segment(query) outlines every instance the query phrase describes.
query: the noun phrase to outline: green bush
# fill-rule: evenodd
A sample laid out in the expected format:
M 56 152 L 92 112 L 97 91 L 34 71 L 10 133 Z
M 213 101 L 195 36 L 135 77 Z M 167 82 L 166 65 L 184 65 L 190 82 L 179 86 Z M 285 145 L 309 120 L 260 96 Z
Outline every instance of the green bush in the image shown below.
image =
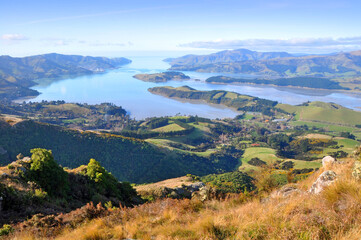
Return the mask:
M 5 223 L 1 229 L 0 227 L 0 236 L 4 236 L 9 234 L 14 231 L 14 230 L 11 225 L 6 224 Z
M 122 200 L 127 200 L 132 197 L 136 195 L 136 193 L 132 186 L 127 182 L 120 183 L 112 174 L 106 171 L 104 167 L 100 166 L 102 165 L 94 159 L 90 159 L 89 163 L 87 166 L 87 171 L 86 175 L 92 180 L 98 192 L 108 197 L 116 197 Z
M 56 163 L 50 150 L 43 149 L 39 148 L 35 148 L 30 151 L 32 153 L 31 160 L 30 170 L 28 174 L 30 180 L 34 181 L 40 185 L 42 189 L 43 189 L 51 196 L 55 196 L 64 197 L 68 191 L 69 187 L 68 178 L 67 173 Z
M 222 192 L 227 193 L 238 193 L 247 191 L 247 192 L 251 191 L 255 189 L 255 185 L 253 183 L 254 179 L 248 175 L 248 174 L 237 171 L 233 172 L 232 172 L 221 174 L 213 174 L 205 176 L 201 178 L 202 181 L 209 184 Z

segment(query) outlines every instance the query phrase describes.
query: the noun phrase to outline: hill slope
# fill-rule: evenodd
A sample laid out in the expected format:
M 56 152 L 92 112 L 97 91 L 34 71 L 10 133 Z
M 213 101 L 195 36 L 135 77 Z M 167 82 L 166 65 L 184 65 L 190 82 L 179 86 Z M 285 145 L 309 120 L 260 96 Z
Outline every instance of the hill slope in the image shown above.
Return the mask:
M 320 102 L 312 102 L 303 104 L 299 106 L 294 106 L 286 104 L 278 104 L 277 107 L 285 111 L 290 113 L 295 114 L 297 120 L 306 121 L 311 121 L 325 123 L 332 123 L 342 125 L 348 125 L 353 126 L 361 122 L 361 112 L 352 110 L 341 106 L 337 104 L 333 103 L 328 103 Z
M 205 72 L 223 72 L 234 73 L 251 74 L 288 77 L 295 76 L 309 76 L 342 77 L 361 74 L 361 51 L 356 51 L 354 52 L 340 53 L 333 55 L 316 55 L 296 57 L 287 57 L 268 59 L 254 59 L 243 61 L 235 61 L 231 62 L 227 61 L 207 62 L 199 62 L 175 61 L 171 62 L 171 70 L 183 70 Z
M 238 94 L 238 93 L 220 90 L 206 91 L 202 91 L 196 90 L 187 86 L 179 87 L 176 88 L 167 86 L 165 87 L 155 87 L 147 89 L 152 93 L 164 96 L 171 98 L 176 98 L 192 100 L 202 100 L 208 103 L 217 104 L 221 104 L 235 109 L 238 111 L 246 111 L 261 112 L 267 115 L 272 114 L 270 110 L 277 104 L 277 102 L 256 97 L 245 95 Z
M 203 175 L 223 171 L 230 171 L 234 169 L 239 161 L 231 156 L 214 154 L 209 157 L 201 157 L 191 154 L 181 153 L 158 148 L 146 142 L 132 138 L 128 138 L 117 135 L 93 133 L 91 132 L 81 132 L 51 125 L 26 120 L 11 124 L 0 120 L 0 159 L 2 164 L 6 164 L 16 159 L 18 153 L 28 154 L 29 150 L 35 148 L 44 148 L 53 150 L 54 158 L 64 167 L 69 167 L 74 168 L 87 163 L 91 157 L 97 160 L 119 180 L 140 183 L 147 182 L 151 182 L 184 175 L 190 173 L 198 175 Z
M 351 175 L 353 160 L 347 160 L 342 164 L 338 164 L 327 171 L 331 175 L 336 176 L 336 181 L 332 178 L 323 180 L 323 190 L 318 194 L 313 194 L 310 190 L 320 175 L 325 176 L 327 168 L 321 169 L 307 179 L 295 184 L 289 184 L 282 188 L 271 193 L 261 192 L 255 195 L 247 193 L 230 196 L 224 200 L 214 200 L 202 202 L 195 200 L 182 200 L 166 199 L 132 208 L 111 210 L 107 216 L 80 223 L 74 228 L 74 224 L 68 224 L 72 227 L 59 227 L 62 231 L 46 226 L 42 228 L 32 227 L 32 231 L 28 228 L 23 232 L 17 231 L 15 236 L 19 237 L 32 235 L 36 237 L 43 237 L 47 233 L 58 239 L 195 239 L 312 239 L 359 239 L 361 232 L 360 228 L 361 220 L 360 216 L 361 204 L 361 182 L 355 180 Z M 267 173 L 258 179 L 258 184 L 266 186 Z

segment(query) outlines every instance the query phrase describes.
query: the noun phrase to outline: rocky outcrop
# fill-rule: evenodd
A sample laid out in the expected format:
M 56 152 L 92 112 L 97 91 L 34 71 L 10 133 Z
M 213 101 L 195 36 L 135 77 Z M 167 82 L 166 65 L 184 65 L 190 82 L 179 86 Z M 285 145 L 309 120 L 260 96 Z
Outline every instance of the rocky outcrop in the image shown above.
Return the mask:
M 354 164 L 352 171 L 352 176 L 357 180 L 361 180 L 361 161 L 356 161 Z
M 169 198 L 178 199 L 182 199 L 186 198 L 190 199 L 192 198 L 196 198 L 202 201 L 203 201 L 210 198 L 210 193 L 214 193 L 213 189 L 207 186 L 202 182 L 196 182 L 188 185 L 184 185 L 177 187 L 173 188 L 167 187 L 159 187 L 154 190 L 144 191 L 146 192 L 141 193 L 141 195 L 147 196 L 151 195 L 155 199 L 161 199 L 169 197 Z
M 325 156 L 322 160 L 322 165 L 324 168 L 328 168 L 335 164 L 337 162 L 336 159 L 330 156 Z
M 318 194 L 324 190 L 324 188 L 330 185 L 336 180 L 337 176 L 337 174 L 333 171 L 329 170 L 322 173 L 313 184 L 309 190 L 308 192 L 312 194 Z
M 192 195 L 192 199 L 196 199 L 203 202 L 203 201 L 208 200 L 215 196 L 216 196 L 216 191 L 212 188 L 208 186 L 204 186 L 199 189 L 199 191 L 195 191 Z
M 291 196 L 291 195 L 301 193 L 301 189 L 300 191 L 295 185 L 286 185 L 288 186 L 284 186 L 280 189 L 274 192 L 269 196 L 272 198 L 278 198 L 276 197 L 285 198 Z

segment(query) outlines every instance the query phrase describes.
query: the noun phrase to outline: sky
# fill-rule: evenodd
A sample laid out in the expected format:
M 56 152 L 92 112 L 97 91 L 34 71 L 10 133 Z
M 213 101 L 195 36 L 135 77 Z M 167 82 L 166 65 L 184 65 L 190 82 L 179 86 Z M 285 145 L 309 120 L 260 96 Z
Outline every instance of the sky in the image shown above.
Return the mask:
M 293 53 L 328 53 L 361 49 L 361 1 L 356 0 L 220 0 L 72 0 L 0 0 L 0 55 L 24 56 L 54 52 L 68 54 L 110 56 L 161 55 L 178 56 L 188 53 L 202 54 L 229 49 L 245 48 L 258 51 L 287 51 Z

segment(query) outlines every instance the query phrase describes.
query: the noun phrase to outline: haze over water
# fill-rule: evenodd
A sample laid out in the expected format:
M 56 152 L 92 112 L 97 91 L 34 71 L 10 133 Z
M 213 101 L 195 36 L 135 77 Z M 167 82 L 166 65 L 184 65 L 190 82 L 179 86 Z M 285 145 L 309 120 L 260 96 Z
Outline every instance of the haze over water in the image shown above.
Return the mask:
M 237 115 L 237 112 L 217 105 L 211 105 L 199 103 L 194 103 L 182 102 L 149 93 L 147 89 L 151 87 L 160 86 L 172 86 L 174 87 L 186 85 L 201 90 L 226 90 L 277 101 L 283 103 L 294 104 L 299 104 L 308 101 L 317 101 L 332 102 L 357 110 L 361 107 L 361 94 L 346 93 L 326 90 L 313 90 L 292 88 L 248 85 L 222 85 L 208 84 L 202 81 L 209 77 L 220 75 L 220 73 L 209 73 L 183 72 L 192 78 L 192 80 L 186 81 L 171 81 L 164 83 L 157 83 L 143 82 L 132 77 L 139 73 L 152 73 L 165 71 L 170 65 L 162 61 L 165 57 L 129 57 L 133 62 L 118 69 L 109 71 L 105 73 L 79 77 L 70 79 L 59 80 L 48 85 L 44 84 L 38 85 L 32 88 L 42 93 L 29 101 L 56 100 L 64 100 L 67 102 L 73 102 L 93 104 L 105 102 L 110 102 L 123 107 L 130 113 L 132 118 L 141 119 L 148 117 L 159 116 L 173 116 L 177 114 L 184 115 L 196 115 L 209 118 L 216 118 L 233 117 Z

